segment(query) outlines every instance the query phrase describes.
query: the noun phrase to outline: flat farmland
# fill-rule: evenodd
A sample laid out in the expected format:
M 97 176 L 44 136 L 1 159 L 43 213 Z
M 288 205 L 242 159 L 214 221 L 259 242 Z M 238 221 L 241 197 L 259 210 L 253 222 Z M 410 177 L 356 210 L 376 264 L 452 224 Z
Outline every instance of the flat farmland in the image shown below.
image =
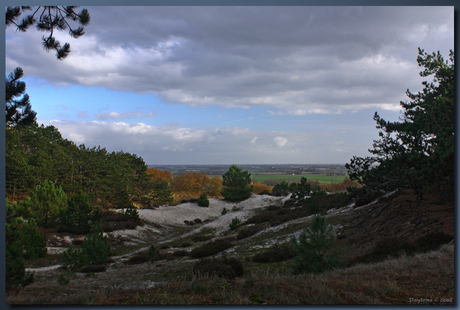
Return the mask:
M 302 176 L 310 180 L 318 181 L 321 184 L 342 183 L 347 176 L 341 175 L 335 175 L 309 174 L 287 175 L 280 174 L 266 173 L 252 173 L 251 176 L 253 179 L 257 179 L 262 184 L 265 180 L 274 179 L 280 180 L 284 180 L 288 182 L 300 182 Z

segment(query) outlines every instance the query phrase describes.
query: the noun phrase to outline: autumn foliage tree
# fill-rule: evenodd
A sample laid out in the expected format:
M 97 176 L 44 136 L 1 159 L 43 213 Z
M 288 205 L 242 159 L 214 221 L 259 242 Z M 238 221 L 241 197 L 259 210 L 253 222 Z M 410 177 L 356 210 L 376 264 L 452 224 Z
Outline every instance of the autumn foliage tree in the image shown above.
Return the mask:
M 165 182 L 170 183 L 173 177 L 171 172 L 153 168 L 148 168 L 147 170 L 147 174 L 148 174 L 152 183 L 163 182 Z
M 197 172 L 188 172 L 188 173 L 175 176 L 171 182 L 171 188 L 173 192 L 187 192 L 194 195 L 199 195 L 205 191 L 205 187 L 208 182 L 210 182 L 210 177 L 205 174 Z
M 252 184 L 253 188 L 253 192 L 256 194 L 261 194 L 265 193 L 268 194 L 272 193 L 272 187 L 270 186 L 258 183 L 254 183 Z

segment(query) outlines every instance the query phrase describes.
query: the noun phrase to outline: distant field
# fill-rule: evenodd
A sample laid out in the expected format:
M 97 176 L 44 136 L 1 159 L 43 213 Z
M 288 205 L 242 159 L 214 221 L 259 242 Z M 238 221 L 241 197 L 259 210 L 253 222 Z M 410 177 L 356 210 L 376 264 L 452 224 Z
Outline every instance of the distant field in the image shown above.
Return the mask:
M 284 180 L 290 183 L 293 182 L 300 182 L 301 177 L 305 177 L 309 180 L 317 181 L 321 184 L 342 183 L 347 176 L 329 176 L 317 174 L 313 174 L 291 175 L 273 174 L 257 173 L 258 174 L 251 173 L 251 178 L 256 179 L 261 183 L 266 180 L 271 179 L 276 179 L 281 181 Z M 210 177 L 218 176 L 221 177 L 221 175 L 210 175 Z
M 302 176 L 310 180 L 318 181 L 321 184 L 342 183 L 347 176 L 329 176 L 317 174 L 292 175 L 269 174 L 251 174 L 251 177 L 257 179 L 261 183 L 268 179 L 274 179 L 285 180 L 288 182 L 299 182 Z

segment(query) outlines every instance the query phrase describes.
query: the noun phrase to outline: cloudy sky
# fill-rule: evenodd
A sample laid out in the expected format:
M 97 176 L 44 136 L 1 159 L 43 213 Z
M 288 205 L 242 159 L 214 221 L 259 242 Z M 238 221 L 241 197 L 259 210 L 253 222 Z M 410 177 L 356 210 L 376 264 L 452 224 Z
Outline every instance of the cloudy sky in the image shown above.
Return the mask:
M 41 33 L 32 28 L 27 33 L 19 33 L 13 25 L 6 29 L 6 75 L 19 65 L 24 70 L 28 93 L 39 124 L 56 126 L 65 138 L 88 147 L 101 146 L 110 151 L 121 150 L 141 156 L 147 164 L 194 164 L 347 163 L 353 155 L 366 156 L 378 134 L 372 117 L 375 111 L 388 120 L 397 120 L 400 113 L 399 102 L 407 100 L 406 90 L 421 91 L 423 80 L 418 74 L 421 69 L 416 62 L 419 47 L 430 53 L 439 50 L 447 60 L 449 51 L 454 48 L 454 7 L 160 7 L 87 7 L 92 17 L 83 37 L 71 39 L 66 31 L 55 33 L 58 40 L 71 44 L 71 54 L 63 61 L 57 60 L 53 52 L 46 52 L 41 46 Z

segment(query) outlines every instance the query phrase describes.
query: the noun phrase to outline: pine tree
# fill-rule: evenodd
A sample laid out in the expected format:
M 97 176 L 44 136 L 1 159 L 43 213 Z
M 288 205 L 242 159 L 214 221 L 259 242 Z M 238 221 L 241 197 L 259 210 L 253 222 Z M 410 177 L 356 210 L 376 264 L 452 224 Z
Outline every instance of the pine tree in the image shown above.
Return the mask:
M 12 7 L 8 6 L 6 9 L 6 27 L 14 24 L 19 32 L 26 32 L 31 25 L 36 25 L 37 30 L 50 33 L 48 37 L 42 36 L 44 50 L 56 50 L 56 57 L 60 60 L 65 59 L 70 52 L 70 43 L 65 43 L 63 47 L 58 40 L 54 37 L 54 30 L 62 30 L 69 29 L 69 33 L 72 38 L 78 38 L 84 34 L 84 26 L 88 25 L 90 21 L 90 16 L 87 9 L 83 9 L 80 13 L 75 13 L 76 6 L 40 6 L 36 9 L 29 6 L 18 6 Z M 20 23 L 16 20 L 26 11 L 33 11 L 33 13 L 25 16 Z M 71 28 L 70 21 L 77 23 L 77 27 Z
M 13 72 L 6 77 L 6 119 L 5 123 L 10 126 L 23 125 L 27 126 L 33 124 L 36 120 L 36 112 L 32 111 L 30 103 L 29 96 L 25 92 L 26 86 L 25 82 L 18 80 L 23 77 L 23 72 L 22 68 L 17 67 Z
M 399 122 L 391 122 L 383 120 L 376 111 L 374 116 L 381 140 L 374 140 L 373 148 L 368 151 L 375 156 L 361 157 L 353 157 L 346 166 L 351 180 L 356 180 L 369 189 L 393 190 L 398 188 L 415 190 L 421 199 L 425 191 L 436 193 L 446 198 L 453 200 L 454 188 L 454 171 L 455 111 L 454 52 L 450 51 L 450 63 L 444 60 L 439 52 L 430 54 L 419 48 L 418 65 L 426 68 L 419 73 L 423 77 L 434 75 L 432 82 L 423 81 L 424 89 L 416 94 L 407 91 L 407 96 L 411 98 L 409 102 L 399 102 L 404 111 Z
M 251 175 L 248 171 L 244 171 L 240 168 L 233 164 L 226 173 L 222 176 L 224 188 L 221 193 L 223 197 L 227 200 L 232 201 L 241 201 L 249 198 L 253 190 L 251 183 Z

